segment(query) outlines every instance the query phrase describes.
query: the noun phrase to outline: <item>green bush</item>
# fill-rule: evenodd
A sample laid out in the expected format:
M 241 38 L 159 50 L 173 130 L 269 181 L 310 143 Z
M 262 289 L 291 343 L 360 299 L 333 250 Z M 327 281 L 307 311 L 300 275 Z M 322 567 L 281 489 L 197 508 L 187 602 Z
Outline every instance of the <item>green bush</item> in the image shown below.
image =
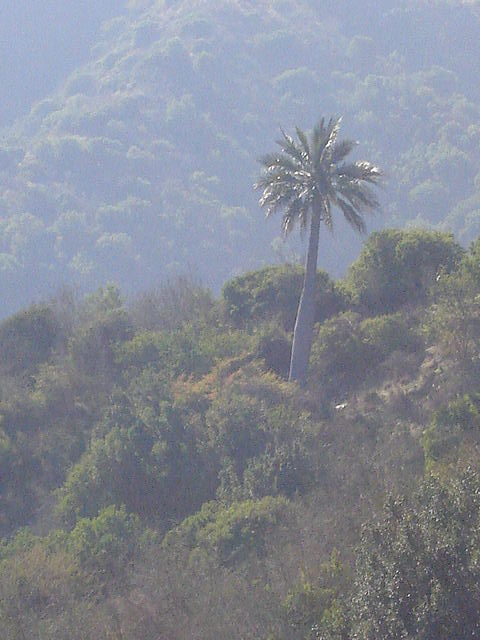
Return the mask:
M 264 361 L 266 368 L 283 378 L 287 378 L 289 370 L 291 353 L 291 337 L 287 334 L 285 330 L 274 321 L 266 325 L 262 326 L 254 335 L 256 346 L 254 353 L 256 357 Z
M 379 365 L 387 363 L 392 354 L 420 354 L 424 348 L 423 337 L 414 325 L 414 321 L 399 313 L 368 318 L 362 321 L 359 314 L 352 312 L 346 312 L 326 321 L 320 326 L 312 347 L 310 366 L 310 377 L 312 384 L 316 385 L 326 398 L 336 399 L 350 389 L 354 388 L 380 371 Z M 400 361 L 400 365 L 408 367 L 410 363 Z
M 375 359 L 374 349 L 365 341 L 361 328 L 360 316 L 352 312 L 346 312 L 328 320 L 321 325 L 312 347 L 310 362 L 310 378 L 312 385 L 319 387 L 323 395 L 328 398 L 337 398 L 349 389 L 355 386 L 365 379 L 365 374 L 371 367 Z
M 311 453 L 306 447 L 305 442 L 299 437 L 292 442 L 274 443 L 267 446 L 264 454 L 253 458 L 248 461 L 244 472 L 243 491 L 246 496 L 251 496 L 257 499 L 269 495 L 273 496 L 280 495 L 291 497 L 296 493 L 304 494 L 313 486 L 314 474 Z
M 230 565 L 245 559 L 248 554 L 252 552 L 260 556 L 264 555 L 265 549 L 266 537 L 286 516 L 288 501 L 282 497 L 266 497 L 258 501 L 249 500 L 235 503 L 228 507 L 219 502 L 206 502 L 198 513 L 186 519 L 178 528 L 167 535 L 164 542 L 165 547 L 179 539 L 192 548 L 202 548 L 215 554 L 223 564 Z
M 65 540 L 66 549 L 85 571 L 103 581 L 123 578 L 136 550 L 140 543 L 141 531 L 138 517 L 126 512 L 125 506 L 118 507 L 111 505 L 100 510 L 98 516 L 90 518 L 81 518 Z
M 302 409 L 292 405 L 286 393 L 291 391 L 291 386 L 269 374 L 254 377 L 252 369 L 252 377 L 244 383 L 251 385 L 251 389 L 224 387 L 216 396 L 205 414 L 205 422 L 208 438 L 208 447 L 219 468 L 219 485 L 216 496 L 227 501 L 243 498 L 282 494 L 289 496 L 296 492 L 305 493 L 313 482 L 314 473 L 311 454 L 312 444 L 309 440 L 311 429 L 310 417 Z
M 480 631 L 480 567 L 478 561 L 478 525 L 480 514 L 480 479 L 476 473 L 468 471 L 464 476 L 445 485 L 433 478 L 425 482 L 412 498 L 389 498 L 381 522 L 369 526 L 365 531 L 357 555 L 357 567 L 353 593 L 351 617 L 352 623 L 351 636 L 360 640 L 376 640 L 380 638 L 414 638 L 418 640 L 460 640 L 479 637 Z
M 230 281 L 223 287 L 222 298 L 226 317 L 236 325 L 241 327 L 252 322 L 256 323 L 266 320 L 277 319 L 285 330 L 289 331 L 293 329 L 302 288 L 304 269 L 298 266 L 284 265 L 277 267 L 268 267 L 242 275 Z M 315 321 L 320 322 L 344 309 L 344 298 L 326 272 L 319 270 L 317 278 L 316 309 Z
M 318 575 L 313 579 L 303 571 L 286 598 L 283 604 L 283 611 L 286 623 L 295 633 L 294 637 L 303 640 L 313 640 L 317 638 L 346 638 L 348 629 L 346 605 L 346 597 L 348 593 L 351 579 L 345 567 L 341 564 L 338 552 L 334 551 L 331 555 L 330 559 L 322 564 Z
M 58 512 L 65 524 L 72 528 L 81 517 L 96 517 L 101 509 L 112 504 L 118 507 L 125 505 L 128 511 L 139 515 L 148 520 L 157 522 L 161 528 L 166 527 L 170 519 L 182 517 L 198 507 L 204 499 L 214 497 L 208 494 L 201 479 L 210 475 L 203 470 L 201 457 L 192 429 L 186 428 L 166 398 L 162 399 L 162 379 L 158 386 L 156 378 L 143 374 L 136 382 L 136 388 L 131 387 L 129 394 L 119 393 L 103 420 L 97 427 L 87 450 L 71 470 L 63 486 L 58 493 Z
M 143 332 L 136 335 L 130 340 L 119 345 L 116 350 L 116 363 L 121 370 L 128 369 L 141 369 L 150 367 L 157 371 L 163 370 L 171 376 L 198 374 L 206 373 L 213 362 L 212 355 L 203 349 L 193 331 L 186 328 L 171 333 L 149 332 Z
M 457 427 L 464 431 L 480 431 L 480 394 L 466 394 L 464 396 L 451 401 L 447 405 L 436 412 L 433 419 L 433 425 L 440 429 L 447 427 Z
M 263 452 L 269 439 L 267 421 L 267 413 L 259 402 L 253 398 L 233 392 L 220 395 L 212 404 L 206 415 L 206 422 L 210 446 L 216 453 L 219 459 L 227 458 L 233 462 L 237 475 L 242 478 L 247 460 Z
M 477 378 L 480 361 L 479 355 L 480 349 L 480 270 L 477 265 L 478 259 L 478 247 L 474 246 L 470 254 L 466 255 L 455 272 L 451 273 L 442 273 L 439 277 L 433 292 L 433 304 L 429 311 L 427 327 L 430 331 L 430 337 L 442 347 L 444 354 L 452 358 L 458 367 L 464 378 L 464 384 Z
M 138 333 L 131 339 L 118 344 L 115 349 L 115 358 L 116 364 L 120 370 L 124 371 L 128 370 L 131 375 L 145 368 L 150 368 L 158 372 L 163 371 L 167 376 L 176 377 L 181 375 L 190 376 L 201 376 L 209 371 L 217 359 L 233 356 L 246 349 L 251 341 L 247 335 L 238 331 L 222 331 L 214 327 L 205 326 L 201 328 L 196 328 L 192 325 L 187 325 L 174 331 L 164 332 L 143 331 Z
M 366 319 L 361 324 L 361 330 L 365 341 L 372 346 L 376 353 L 379 360 L 383 360 L 395 351 L 403 351 L 407 353 L 419 352 L 423 346 L 422 335 L 412 326 L 412 322 L 400 313 L 395 314 L 383 315 Z
M 354 299 L 368 314 L 390 313 L 406 305 L 416 305 L 425 303 L 430 289 L 435 282 L 439 273 L 452 271 L 460 261 L 463 251 L 451 234 L 416 229 L 407 231 L 389 230 L 377 232 L 370 235 L 357 261 L 351 265 L 346 281 Z
M 59 339 L 59 326 L 52 309 L 45 305 L 35 305 L 3 321 L 0 325 L 0 371 L 6 375 L 17 376 L 23 376 L 28 379 L 36 370 L 39 364 L 47 361 Z

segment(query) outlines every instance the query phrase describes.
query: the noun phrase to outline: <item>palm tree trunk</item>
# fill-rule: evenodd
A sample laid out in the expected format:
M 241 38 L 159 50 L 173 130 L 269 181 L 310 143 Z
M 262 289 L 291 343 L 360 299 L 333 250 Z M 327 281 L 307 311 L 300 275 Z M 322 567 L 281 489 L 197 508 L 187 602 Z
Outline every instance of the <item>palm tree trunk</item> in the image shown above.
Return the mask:
M 320 207 L 315 207 L 312 212 L 312 216 L 304 281 L 295 323 L 291 357 L 289 377 L 289 381 L 297 381 L 303 386 L 306 382 L 308 367 L 313 335 L 314 322 L 317 264 L 320 221 Z

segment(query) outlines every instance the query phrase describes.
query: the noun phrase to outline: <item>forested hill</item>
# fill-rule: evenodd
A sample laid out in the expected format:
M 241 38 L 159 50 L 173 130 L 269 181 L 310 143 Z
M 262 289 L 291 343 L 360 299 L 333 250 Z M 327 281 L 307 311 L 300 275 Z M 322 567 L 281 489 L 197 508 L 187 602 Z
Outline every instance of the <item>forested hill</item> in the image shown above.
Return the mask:
M 184 277 L 128 303 L 113 286 L 84 297 L 65 295 L 27 308 L 0 323 L 0 637 L 4 640 L 321 640 L 478 640 L 480 636 L 480 567 L 479 563 L 480 481 L 480 239 L 465 252 L 451 235 L 420 230 L 389 230 L 372 234 L 344 280 L 333 281 L 325 271 L 318 273 L 314 303 L 316 323 L 306 386 L 287 382 L 292 331 L 304 270 L 293 265 L 269 266 L 227 281 L 218 297 Z
M 258 170 L 257 157 L 272 148 L 281 124 L 288 131 L 296 124 L 309 129 L 320 115 L 343 114 L 343 134 L 359 140 L 359 155 L 380 164 L 390 179 L 383 197 L 383 212 L 375 224 L 401 225 L 412 221 L 449 227 L 464 244 L 477 236 L 480 206 L 478 145 L 480 138 L 480 90 L 477 83 L 479 14 L 477 3 L 441 2 L 343 2 L 192 0 L 182 2 L 131 2 L 127 13 L 106 23 L 86 60 L 55 91 L 35 104 L 29 114 L 3 133 L 0 149 L 0 284 L 4 314 L 68 281 L 90 289 L 111 279 L 129 290 L 149 287 L 170 272 L 194 269 L 215 289 L 231 274 L 300 249 L 274 241 L 280 232 L 277 222 L 264 223 L 251 187 Z M 334 240 L 323 234 L 320 264 L 338 275 L 356 255 L 358 241 L 340 226 Z
M 0 10 L 0 55 L 2 62 L 0 69 L 0 84 L 2 88 L 2 98 L 0 102 L 0 128 L 7 126 L 16 119 L 27 114 L 35 101 L 44 98 L 46 94 L 54 90 L 77 67 L 90 59 L 90 49 L 98 38 L 103 22 L 122 13 L 122 3 L 117 0 L 46 0 L 37 3 L 26 0 L 17 0 L 13 2 L 4 2 Z

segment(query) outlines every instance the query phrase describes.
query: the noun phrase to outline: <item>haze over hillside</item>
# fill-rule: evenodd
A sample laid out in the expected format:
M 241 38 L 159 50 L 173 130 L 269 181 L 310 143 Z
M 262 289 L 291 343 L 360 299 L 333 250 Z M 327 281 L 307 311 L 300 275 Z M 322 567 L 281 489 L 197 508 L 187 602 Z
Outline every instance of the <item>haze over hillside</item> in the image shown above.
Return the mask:
M 129 11 L 98 28 L 100 19 L 114 15 L 110 2 L 81 12 L 83 20 L 71 20 L 80 13 L 69 13 L 69 29 L 37 57 L 53 90 L 4 133 L 0 148 L 0 287 L 4 294 L 4 314 L 71 281 L 90 290 L 111 279 L 130 291 L 152 287 L 169 273 L 195 269 L 209 286 L 217 288 L 233 273 L 299 252 L 299 244 L 285 245 L 278 241 L 279 221 L 264 222 L 251 186 L 258 171 L 257 157 L 273 148 L 280 126 L 310 128 L 320 115 L 343 114 L 343 133 L 360 141 L 358 156 L 380 163 L 390 179 L 383 196 L 383 212 L 374 225 L 427 224 L 454 230 L 461 241 L 467 243 L 479 233 L 480 185 L 478 146 L 480 139 L 480 92 L 476 80 L 480 46 L 478 40 L 478 3 L 383 2 L 380 8 L 372 2 L 247 1 L 132 2 Z M 359 240 L 339 225 L 335 239 L 323 233 L 319 265 L 339 275 L 358 253 Z M 19 30 L 19 49 L 35 54 L 39 31 Z M 77 43 L 67 56 L 58 55 L 74 32 Z M 33 65 L 23 65 L 25 77 L 38 76 Z M 50 25 L 47 15 L 59 8 L 52 1 L 42 17 Z M 39 93 L 40 82 L 18 109 Z
M 119 14 L 124 3 L 113 0 L 103 0 L 99 2 L 92 0 L 42 0 L 42 2 L 32 2 L 28 0 L 18 0 L 11 2 L 7 1 L 0 9 L 0 54 L 2 61 L 0 69 L 0 83 L 2 87 L 2 99 L 0 103 L 0 128 L 10 124 L 14 119 L 27 114 L 34 102 L 54 90 L 61 81 L 80 64 L 84 63 L 90 58 L 90 49 L 99 37 L 102 22 Z

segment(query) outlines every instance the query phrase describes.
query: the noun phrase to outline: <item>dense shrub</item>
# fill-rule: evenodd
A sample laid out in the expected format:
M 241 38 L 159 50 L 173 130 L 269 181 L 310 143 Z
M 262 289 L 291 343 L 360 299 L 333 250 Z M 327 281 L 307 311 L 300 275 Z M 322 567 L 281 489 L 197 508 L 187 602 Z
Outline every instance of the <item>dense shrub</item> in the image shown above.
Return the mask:
M 162 529 L 170 519 L 181 517 L 199 506 L 203 500 L 213 496 L 204 493 L 206 489 L 200 479 L 210 474 L 201 472 L 202 460 L 197 449 L 193 432 L 184 425 L 167 400 L 162 397 L 162 381 L 145 373 L 137 382 L 137 388 L 132 387 L 129 395 L 122 393 L 118 394 L 115 402 L 94 434 L 89 447 L 78 463 L 72 468 L 59 494 L 58 512 L 68 526 L 73 526 L 79 517 L 95 517 L 102 508 L 112 504 L 117 506 L 126 505 L 127 510 L 157 523 Z
M 35 305 L 9 318 L 0 324 L 0 372 L 6 375 L 28 377 L 36 371 L 38 365 L 48 360 L 59 337 L 59 327 L 53 311 L 48 305 Z
M 138 296 L 131 305 L 129 311 L 137 328 L 148 331 L 176 331 L 186 324 L 214 324 L 215 310 L 214 300 L 210 291 L 202 286 L 192 278 L 184 275 L 168 280 L 157 288 L 151 291 Z
M 433 304 L 429 311 L 427 327 L 430 329 L 431 339 L 441 345 L 444 353 L 454 361 L 464 377 L 464 381 L 468 386 L 468 380 L 473 380 L 476 376 L 480 362 L 479 356 L 480 346 L 480 270 L 478 266 L 478 247 L 474 246 L 470 254 L 466 255 L 460 264 L 457 270 L 451 273 L 441 273 L 433 290 Z
M 293 631 L 293 638 L 300 640 L 313 640 L 317 638 L 343 638 L 347 636 L 348 631 L 346 594 L 349 590 L 350 577 L 347 569 L 340 561 L 338 551 L 333 551 L 330 558 L 322 564 L 318 573 L 314 578 L 308 575 L 307 571 L 303 570 L 299 578 L 290 590 L 283 604 L 283 610 L 287 626 Z
M 480 394 L 467 395 L 467 394 L 449 402 L 446 406 L 439 409 L 435 414 L 433 418 L 433 424 L 440 429 L 448 427 L 456 427 L 465 431 L 473 430 L 477 431 L 480 430 Z
M 109 380 L 115 372 L 115 345 L 133 336 L 133 327 L 125 309 L 118 289 L 110 286 L 87 297 L 83 303 L 78 313 L 78 320 L 69 340 L 69 352 L 71 361 L 80 374 L 97 377 L 98 382 Z
M 124 579 L 129 565 L 133 558 L 135 550 L 140 546 L 141 538 L 141 529 L 138 517 L 127 513 L 124 506 L 118 507 L 111 505 L 100 510 L 99 515 L 91 519 L 87 518 L 80 519 L 74 528 L 64 540 L 64 545 L 75 561 L 90 575 L 103 582 L 117 582 Z
M 389 498 L 380 523 L 369 526 L 365 531 L 357 557 L 357 567 L 352 610 L 352 636 L 361 640 L 414 637 L 419 640 L 460 640 L 479 637 L 480 629 L 480 569 L 478 561 L 478 527 L 480 512 L 480 479 L 471 470 L 458 480 L 444 485 L 431 477 L 412 498 Z
M 291 353 L 291 338 L 284 329 L 274 322 L 263 326 L 256 332 L 254 336 L 256 347 L 254 354 L 258 358 L 264 361 L 265 365 L 268 370 L 272 371 L 283 378 L 287 378 L 289 370 Z
M 163 545 L 174 544 L 177 539 L 192 548 L 199 547 L 215 553 L 221 562 L 229 565 L 242 560 L 251 552 L 261 556 L 264 552 L 267 534 L 279 524 L 286 515 L 288 504 L 287 499 L 280 497 L 266 497 L 258 501 L 249 500 L 234 503 L 226 508 L 221 502 L 206 502 L 198 513 L 186 519 L 178 528 L 167 535 Z
M 347 312 L 326 321 L 320 328 L 312 346 L 310 365 L 310 378 L 312 386 L 319 386 L 322 394 L 327 398 L 337 398 L 349 389 L 365 379 L 365 372 L 370 369 L 374 360 L 374 350 L 365 342 L 361 327 L 361 320 L 359 315 L 352 312 Z
M 243 481 L 243 492 L 245 496 L 259 498 L 269 495 L 284 495 L 292 498 L 296 493 L 304 494 L 313 486 L 314 472 L 311 450 L 307 449 L 305 442 L 306 438 L 300 436 L 292 441 L 270 443 L 263 454 L 250 459 L 247 463 Z
M 226 317 L 238 326 L 276 318 L 284 329 L 289 331 L 293 329 L 302 288 L 304 270 L 300 266 L 284 265 L 277 267 L 268 267 L 242 275 L 230 281 L 223 287 L 222 296 Z M 335 285 L 326 272 L 319 271 L 317 277 L 316 308 L 315 319 L 319 322 L 337 313 L 344 308 L 344 300 L 340 291 Z
M 346 312 L 328 320 L 320 326 L 312 347 L 310 370 L 311 383 L 328 398 L 337 398 L 350 389 L 381 373 L 380 364 L 384 363 L 383 369 L 393 367 L 392 356 L 397 354 L 396 362 L 405 367 L 406 374 L 411 364 L 405 359 L 401 360 L 400 355 L 421 354 L 424 348 L 424 341 L 413 320 L 399 313 L 368 318 L 362 321 L 359 314 L 352 312 Z
M 405 305 L 418 305 L 426 301 L 429 290 L 435 282 L 439 273 L 452 271 L 461 259 L 462 250 L 451 234 L 421 230 L 387 230 L 374 233 L 370 235 L 357 261 L 350 267 L 346 283 L 357 303 L 370 314 L 390 313 Z
M 361 330 L 365 340 L 375 351 L 378 361 L 383 360 L 393 353 L 398 351 L 402 351 L 406 353 L 412 353 L 421 351 L 424 344 L 423 338 L 415 326 L 415 319 L 410 319 L 399 313 L 384 315 L 366 319 L 361 324 Z
M 454 462 L 458 455 L 458 446 L 466 436 L 474 441 L 480 436 L 480 394 L 466 394 L 456 398 L 440 408 L 434 414 L 430 424 L 423 434 L 422 441 L 427 469 L 434 468 L 436 463 Z

